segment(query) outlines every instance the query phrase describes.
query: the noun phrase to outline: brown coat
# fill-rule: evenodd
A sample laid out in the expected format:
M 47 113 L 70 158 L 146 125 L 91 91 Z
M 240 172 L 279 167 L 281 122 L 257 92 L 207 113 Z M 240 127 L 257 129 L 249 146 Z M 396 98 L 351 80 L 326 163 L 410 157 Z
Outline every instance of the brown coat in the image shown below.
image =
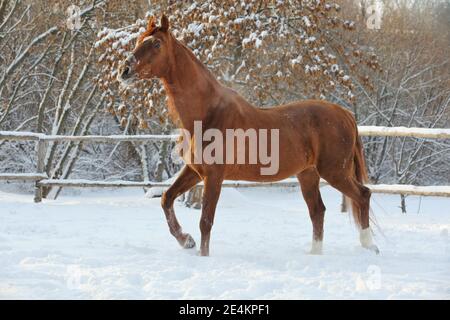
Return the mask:
M 127 82 L 135 79 L 156 77 L 162 80 L 168 96 L 168 108 L 173 119 L 191 134 L 191 150 L 195 150 L 195 142 L 194 121 L 202 121 L 203 132 L 210 128 L 218 129 L 226 137 L 225 129 L 279 129 L 279 171 L 272 175 L 261 175 L 261 168 L 266 166 L 259 161 L 255 164 L 187 164 L 175 182 L 162 197 L 162 204 L 171 232 L 182 246 L 189 248 L 194 246 L 195 242 L 189 234 L 183 233 L 174 213 L 173 204 L 176 197 L 187 191 L 203 179 L 205 185 L 204 189 L 202 215 L 200 225 L 202 235 L 201 244 L 201 255 L 209 255 L 210 232 L 214 219 L 215 210 L 223 180 L 276 181 L 295 175 L 298 177 L 304 198 L 307 203 L 313 225 L 313 240 L 321 243 L 323 235 L 323 222 L 325 209 L 319 192 L 319 179 L 322 177 L 352 200 L 354 217 L 359 226 L 363 229 L 369 228 L 369 213 L 370 191 L 362 184 L 366 178 L 366 171 L 363 153 L 354 117 L 350 112 L 339 106 L 325 101 L 308 100 L 262 110 L 253 106 L 235 91 L 220 84 L 206 67 L 195 57 L 191 51 L 170 33 L 168 19 L 163 15 L 160 28 L 156 26 L 154 19 L 150 21 L 147 29 L 138 40 L 133 56 L 125 61 L 120 72 L 122 81 Z M 251 152 L 246 147 L 245 152 L 248 160 Z M 202 150 L 209 144 L 203 143 Z

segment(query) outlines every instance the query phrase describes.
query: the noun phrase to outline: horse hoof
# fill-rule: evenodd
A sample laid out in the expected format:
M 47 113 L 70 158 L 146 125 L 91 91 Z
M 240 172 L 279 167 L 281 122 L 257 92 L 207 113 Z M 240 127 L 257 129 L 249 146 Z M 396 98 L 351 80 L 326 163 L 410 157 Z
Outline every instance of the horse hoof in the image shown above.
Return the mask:
M 373 252 L 378 255 L 379 253 L 380 255 L 380 251 L 376 245 L 371 245 L 366 247 L 364 247 L 368 250 Z
M 186 234 L 186 237 L 182 246 L 185 249 L 190 249 L 195 247 L 196 245 L 196 244 L 194 240 L 190 234 Z
M 200 249 L 199 254 L 200 256 L 204 257 L 208 257 L 209 255 L 209 248 L 205 247 L 204 247 Z

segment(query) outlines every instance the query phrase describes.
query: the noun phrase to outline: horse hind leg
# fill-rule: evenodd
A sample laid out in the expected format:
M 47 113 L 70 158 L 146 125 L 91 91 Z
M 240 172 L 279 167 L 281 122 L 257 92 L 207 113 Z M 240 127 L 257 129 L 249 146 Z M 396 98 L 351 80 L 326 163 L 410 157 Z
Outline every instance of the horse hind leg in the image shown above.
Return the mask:
M 360 240 L 361 246 L 374 252 L 379 253 L 379 250 L 373 242 L 369 223 L 370 223 L 369 215 L 371 194 L 370 189 L 366 187 L 351 176 L 347 176 L 344 178 L 327 180 L 330 184 L 332 186 L 348 197 L 352 203 L 352 209 L 355 222 L 359 228 L 360 234 Z
M 300 183 L 302 195 L 308 207 L 309 212 L 313 227 L 313 232 L 312 247 L 310 253 L 313 254 L 322 254 L 323 240 L 323 230 L 324 216 L 326 208 L 322 200 L 319 188 L 320 178 L 316 168 L 309 168 L 298 174 L 297 177 Z

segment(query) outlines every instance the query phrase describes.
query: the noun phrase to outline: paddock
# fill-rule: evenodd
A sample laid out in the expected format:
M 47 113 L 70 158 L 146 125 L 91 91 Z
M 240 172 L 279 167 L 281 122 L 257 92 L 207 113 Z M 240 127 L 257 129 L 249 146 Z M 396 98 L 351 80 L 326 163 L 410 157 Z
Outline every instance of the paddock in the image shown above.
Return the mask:
M 183 250 L 172 240 L 158 199 L 144 198 L 141 187 L 168 187 L 169 182 L 127 181 L 51 180 L 42 170 L 46 144 L 51 141 L 81 141 L 96 143 L 124 141 L 173 140 L 175 136 L 92 136 L 72 137 L 25 133 L 0 132 L 0 139 L 36 141 L 38 171 L 30 173 L 1 173 L 0 180 L 17 180 L 35 184 L 35 195 L 0 191 L 0 299 L 59 299 L 70 298 L 93 299 L 306 299 L 450 299 L 450 211 L 450 186 L 369 185 L 372 190 L 372 209 L 378 226 L 374 227 L 375 240 L 381 251 L 380 256 L 360 248 L 357 231 L 348 215 L 340 212 L 341 194 L 323 183 L 321 190 L 326 207 L 324 249 L 322 257 L 308 254 L 311 241 L 311 226 L 306 205 L 301 197 L 297 182 L 292 179 L 270 184 L 226 181 L 218 207 L 213 237 L 215 245 L 211 258 L 198 258 L 196 249 Z M 423 139 L 449 139 L 449 129 L 389 128 L 361 127 L 360 135 L 407 136 Z M 180 202 L 175 203 L 181 224 L 197 241 L 200 237 L 198 226 L 200 211 L 187 208 Z M 48 185 L 71 187 L 56 200 L 41 199 L 40 188 Z M 401 214 L 396 194 L 408 194 L 408 214 Z
M 160 205 L 160 199 L 145 199 L 141 190 L 134 188 L 71 189 L 56 200 L 45 200 L 37 205 L 29 194 L 0 193 L 0 298 L 62 299 L 67 298 L 98 299 L 104 298 L 155 299 L 355 299 L 450 299 L 450 237 L 449 198 L 410 196 L 408 203 L 408 214 L 402 214 L 398 204 L 398 195 L 373 194 L 372 208 L 380 229 L 375 228 L 375 240 L 381 251 L 379 256 L 360 247 L 357 231 L 348 215 L 339 212 L 340 194 L 327 186 L 323 186 L 322 193 L 327 210 L 325 218 L 324 252 L 322 256 L 310 255 L 311 227 L 307 209 L 298 188 L 225 188 L 219 202 L 213 236 L 214 250 L 209 258 L 197 257 L 197 249 L 184 250 L 170 237 Z M 198 240 L 200 235 L 198 225 L 200 210 L 186 208 L 181 202 L 175 202 L 178 216 L 185 230 Z

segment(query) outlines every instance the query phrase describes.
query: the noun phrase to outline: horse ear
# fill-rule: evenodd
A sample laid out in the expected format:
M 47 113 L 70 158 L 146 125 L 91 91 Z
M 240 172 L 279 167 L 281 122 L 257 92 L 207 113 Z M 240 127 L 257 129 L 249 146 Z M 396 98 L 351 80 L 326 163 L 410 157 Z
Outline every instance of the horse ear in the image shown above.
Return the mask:
M 169 30 L 169 20 L 165 14 L 163 14 L 161 18 L 160 25 L 161 25 L 160 27 L 161 31 L 165 32 Z
M 154 16 L 153 16 L 149 18 L 147 26 L 147 30 L 151 30 L 155 28 L 156 26 L 156 20 Z

